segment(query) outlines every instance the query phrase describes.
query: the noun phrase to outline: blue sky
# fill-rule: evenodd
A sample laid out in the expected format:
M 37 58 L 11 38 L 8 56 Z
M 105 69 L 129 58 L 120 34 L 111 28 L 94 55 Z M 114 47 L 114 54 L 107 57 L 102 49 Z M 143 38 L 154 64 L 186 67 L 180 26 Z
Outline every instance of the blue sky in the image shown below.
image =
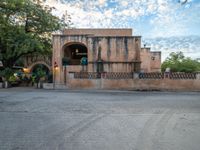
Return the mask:
M 133 35 L 141 35 L 143 40 L 141 40 L 153 49 L 151 50 L 161 50 L 163 55 L 162 56 L 163 61 L 171 51 L 183 51 L 185 55 L 194 58 L 200 58 L 200 0 L 46 0 L 46 4 L 53 6 L 57 9 L 53 13 L 60 16 L 67 11 L 67 14 L 69 14 L 74 27 L 79 28 L 133 28 Z

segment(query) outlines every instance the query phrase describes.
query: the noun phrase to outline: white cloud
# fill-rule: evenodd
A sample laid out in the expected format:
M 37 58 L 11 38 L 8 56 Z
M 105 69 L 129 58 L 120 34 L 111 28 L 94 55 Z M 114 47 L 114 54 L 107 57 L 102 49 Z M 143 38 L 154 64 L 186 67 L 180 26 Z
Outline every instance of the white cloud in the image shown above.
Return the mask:
M 75 27 L 88 28 L 120 28 L 133 28 L 133 31 L 139 33 L 139 35 L 145 35 L 145 37 L 166 37 L 186 35 L 190 35 L 191 31 L 194 28 L 196 28 L 196 35 L 200 35 L 199 27 L 200 25 L 200 3 L 193 4 L 192 0 L 188 0 L 187 5 L 182 5 L 176 1 L 172 0 L 72 0 L 46 0 L 46 4 L 55 7 L 57 10 L 53 13 L 61 17 L 66 10 L 68 14 L 71 15 L 71 20 Z M 192 52 L 196 53 L 199 57 L 199 52 L 197 51 L 197 47 L 200 47 L 200 43 L 195 43 L 191 41 L 185 43 L 183 39 L 182 41 L 185 48 L 181 47 L 181 43 L 174 42 L 178 39 L 172 40 L 169 38 L 166 40 L 162 40 L 155 44 L 154 40 L 150 40 L 153 42 L 152 48 L 156 50 L 162 50 L 164 54 L 163 57 L 172 50 L 182 49 L 186 53 L 192 54 Z M 174 43 L 168 46 L 166 43 Z
M 131 21 L 138 20 L 139 22 L 140 17 L 144 16 L 154 15 L 154 17 L 149 21 L 150 25 L 154 27 L 149 36 L 159 36 L 163 34 L 167 31 L 168 35 L 172 33 L 178 34 L 186 32 L 186 28 L 180 20 L 184 20 L 182 14 L 177 14 L 176 10 L 177 11 L 181 5 L 177 2 L 173 2 L 172 0 L 95 0 L 97 1 L 89 0 L 72 0 L 74 1 L 68 0 L 46 0 L 46 4 L 48 4 L 57 8 L 57 12 L 53 12 L 59 16 L 67 10 L 68 14 L 71 15 L 72 21 L 77 27 L 86 27 L 86 23 L 88 27 L 108 27 L 112 26 L 119 27 L 130 27 L 134 28 L 133 24 L 130 24 Z M 188 4 L 190 4 L 192 0 L 188 0 Z M 101 21 L 101 26 L 97 24 Z M 112 6 L 108 5 L 113 2 Z M 94 14 L 97 15 L 94 19 Z M 88 20 L 84 19 L 87 18 Z M 79 20 L 76 19 L 79 18 Z
M 46 4 L 47 4 L 56 8 L 57 8 L 57 12 L 53 12 L 56 14 L 60 16 L 61 16 L 62 12 L 66 12 L 66 9 L 70 16 L 71 14 L 72 21 L 76 26 L 77 27 L 86 27 L 86 23 L 88 28 L 89 27 L 98 27 L 103 25 L 103 27 L 117 26 L 118 27 L 128 27 L 128 18 L 133 17 L 131 18 L 136 19 L 141 16 L 145 15 L 145 8 L 143 6 L 144 3 L 146 8 L 149 5 L 145 4 L 146 0 L 132 0 L 132 2 L 127 0 L 114 0 L 110 1 L 104 0 L 92 1 L 88 0 L 84 1 L 78 0 L 76 2 L 72 1 L 68 1 L 65 3 L 60 2 L 62 1 L 56 0 L 46 0 Z M 108 6 L 108 2 L 114 2 L 119 5 L 117 5 L 111 8 L 107 7 Z M 153 2 L 149 8 L 149 12 L 151 12 L 156 9 L 155 8 L 155 3 L 154 4 Z M 100 26 L 96 23 L 100 21 L 102 21 Z M 93 14 L 97 15 L 97 17 L 93 19 Z M 125 21 L 122 23 L 120 23 L 120 19 L 121 20 Z M 79 21 L 75 19 L 80 18 Z M 85 18 L 87 18 L 90 20 L 85 20 Z
M 128 2 L 128 1 L 123 0 L 120 2 L 123 7 L 127 7 L 129 3 Z
M 162 60 L 163 62 L 168 55 L 172 52 L 177 52 L 182 51 L 186 57 L 199 58 L 200 58 L 200 53 L 199 49 L 200 45 L 200 36 L 183 36 L 179 37 L 173 37 L 161 38 L 157 38 L 143 39 L 143 44 L 145 44 L 150 47 L 154 51 L 161 51 L 162 53 Z
M 107 10 L 104 12 L 104 16 L 107 18 L 112 18 L 113 16 L 113 11 L 111 10 Z
M 153 3 L 149 2 L 147 8 L 146 12 L 148 13 L 152 13 L 156 12 L 157 8 L 157 6 Z
M 106 0 L 98 0 L 100 6 L 101 5 L 102 6 L 106 4 Z
M 156 16 L 150 20 L 150 24 L 154 27 L 153 28 L 149 34 L 149 36 L 153 37 L 174 36 L 187 35 L 189 29 L 187 25 L 188 25 L 189 21 L 187 16 L 186 18 L 186 14 L 185 10 L 181 12 L 182 6 L 178 3 L 173 3 L 165 1 L 161 1 L 163 2 L 158 2 L 158 6 Z M 188 23 L 185 23 L 186 22 Z

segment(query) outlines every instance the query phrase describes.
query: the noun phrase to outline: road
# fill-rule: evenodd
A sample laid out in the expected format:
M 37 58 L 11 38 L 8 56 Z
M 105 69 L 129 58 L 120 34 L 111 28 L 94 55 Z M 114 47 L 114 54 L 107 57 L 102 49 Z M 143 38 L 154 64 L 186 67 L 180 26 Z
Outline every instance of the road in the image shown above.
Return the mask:
M 60 90 L 49 90 L 27 89 L 21 88 L 12 88 L 10 89 L 0 89 L 0 150 L 199 150 L 200 146 L 200 93 L 194 92 L 146 92 L 124 91 L 101 91 L 89 90 L 79 91 L 72 90 L 68 91 Z

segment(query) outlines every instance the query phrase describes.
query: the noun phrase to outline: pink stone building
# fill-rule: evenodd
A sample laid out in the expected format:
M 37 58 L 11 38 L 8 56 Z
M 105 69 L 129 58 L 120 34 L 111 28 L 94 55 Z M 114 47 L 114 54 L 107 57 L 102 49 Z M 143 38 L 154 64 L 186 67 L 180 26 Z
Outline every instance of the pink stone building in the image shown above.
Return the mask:
M 141 72 L 161 72 L 161 51 L 150 51 L 150 48 L 148 47 L 145 47 L 141 48 L 140 54 L 141 62 Z
M 66 83 L 68 72 L 125 72 L 159 72 L 161 67 L 161 52 L 151 52 L 149 48 L 141 48 L 141 36 L 132 36 L 132 29 L 67 29 L 61 33 L 57 33 L 53 34 L 53 55 L 52 64 L 54 67 L 54 79 L 56 83 Z M 83 58 L 88 61 L 86 65 L 81 65 L 81 62 L 83 62 Z

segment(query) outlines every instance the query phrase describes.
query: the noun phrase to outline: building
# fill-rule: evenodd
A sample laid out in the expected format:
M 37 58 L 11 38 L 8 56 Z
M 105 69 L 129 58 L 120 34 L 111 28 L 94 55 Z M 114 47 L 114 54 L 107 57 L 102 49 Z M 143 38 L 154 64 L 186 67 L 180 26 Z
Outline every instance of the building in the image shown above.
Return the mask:
M 141 48 L 140 54 L 141 62 L 141 72 L 161 72 L 161 51 L 150 51 L 150 48 L 148 47 L 145 47 Z
M 106 72 L 159 72 L 161 67 L 161 52 L 150 52 L 150 48 L 141 48 L 141 36 L 132 36 L 132 29 L 67 29 L 60 33 L 53 33 L 53 53 L 52 64 L 56 71 L 54 74 L 54 79 L 56 83 L 66 83 L 67 77 L 68 72 Z M 87 63 L 81 65 L 82 60 L 87 60 Z

